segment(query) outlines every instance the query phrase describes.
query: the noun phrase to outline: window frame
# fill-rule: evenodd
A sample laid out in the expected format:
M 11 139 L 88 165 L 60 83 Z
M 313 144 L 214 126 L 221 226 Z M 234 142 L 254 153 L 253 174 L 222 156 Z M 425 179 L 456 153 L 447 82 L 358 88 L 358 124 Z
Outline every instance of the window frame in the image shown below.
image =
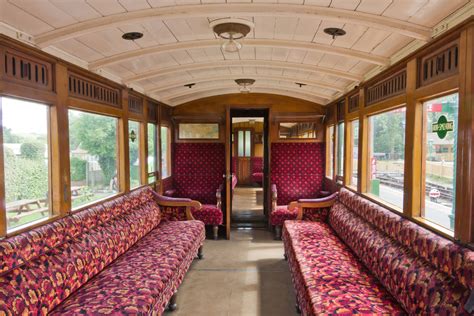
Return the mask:
M 160 142 L 160 177 L 163 181 L 163 179 L 167 179 L 173 176 L 172 157 L 172 129 L 170 125 L 170 124 L 163 122 L 160 126 L 160 138 L 159 136 Z M 162 128 L 166 128 L 167 132 L 167 146 L 166 144 L 167 151 L 165 160 L 167 164 L 167 173 L 166 177 L 163 177 L 163 155 L 162 144 L 163 140 L 162 133 Z
M 4 224 L 0 226 L 0 237 L 13 235 L 25 231 L 52 221 L 59 217 L 59 211 L 53 203 L 53 180 L 55 176 L 53 160 L 55 160 L 53 150 L 53 141 L 52 115 L 54 104 L 51 103 L 44 100 L 30 99 L 23 98 L 19 96 L 13 96 L 2 94 L 0 92 L 0 124 L 2 124 L 2 128 L 0 128 L 0 168 L 2 169 L 0 173 L 0 196 L 3 196 L 2 201 L 0 204 L 0 223 Z M 36 103 L 45 106 L 47 109 L 47 127 L 47 137 L 46 137 L 48 149 L 48 184 L 47 199 L 49 207 L 47 217 L 42 218 L 9 229 L 8 226 L 8 221 L 6 203 L 5 167 L 4 152 L 3 118 L 3 98 L 7 98 L 24 102 Z

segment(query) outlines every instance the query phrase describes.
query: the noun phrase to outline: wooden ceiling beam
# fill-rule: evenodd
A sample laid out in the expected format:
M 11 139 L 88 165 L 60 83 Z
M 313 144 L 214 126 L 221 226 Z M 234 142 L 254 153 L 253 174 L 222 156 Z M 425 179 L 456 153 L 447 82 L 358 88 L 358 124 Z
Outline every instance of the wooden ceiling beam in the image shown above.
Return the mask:
M 192 83 L 196 84 L 209 82 L 216 81 L 229 80 L 233 80 L 241 78 L 249 78 L 259 80 L 276 80 L 291 83 L 296 85 L 297 82 L 302 83 L 309 86 L 313 86 L 319 88 L 331 90 L 338 92 L 344 92 L 344 87 L 340 87 L 333 85 L 320 81 L 308 79 L 304 79 L 285 76 L 275 75 L 244 74 L 239 75 L 231 75 L 209 76 L 198 78 L 194 78 L 190 80 L 186 79 L 182 79 L 178 81 L 172 82 L 162 86 L 157 86 L 150 88 L 148 87 L 144 87 L 145 93 L 149 94 L 153 93 L 157 93 L 178 87 L 182 87 L 186 84 Z
M 362 61 L 372 64 L 385 66 L 389 64 L 389 58 L 355 50 L 310 42 L 306 42 L 287 40 L 263 39 L 245 39 L 241 41 L 244 45 L 258 47 L 263 47 L 282 48 L 335 55 Z M 187 41 L 168 44 L 157 45 L 149 47 L 128 51 L 122 53 L 99 59 L 89 64 L 89 69 L 94 70 L 131 60 L 145 56 L 162 53 L 171 53 L 176 51 L 212 47 L 220 47 L 223 41 L 216 39 L 211 40 L 205 40 Z
M 191 71 L 207 69 L 212 69 L 232 67 L 252 67 L 275 68 L 309 72 L 317 73 L 321 73 L 353 81 L 360 82 L 364 79 L 362 75 L 353 74 L 346 71 L 342 71 L 314 65 L 282 61 L 264 60 L 218 60 L 220 61 L 186 64 L 168 67 L 157 67 L 133 76 L 126 77 L 122 80 L 124 84 L 128 84 L 147 79 L 168 75 L 178 74 L 185 71 Z
M 43 33 L 35 37 L 35 43 L 42 48 L 61 41 L 96 32 L 109 28 L 127 24 L 138 24 L 154 19 L 164 20 L 169 19 L 192 18 L 198 17 L 217 18 L 229 16 L 251 17 L 264 16 L 310 18 L 359 25 L 404 35 L 413 38 L 428 41 L 433 33 L 431 28 L 389 17 L 361 12 L 341 9 L 307 5 L 252 3 L 229 3 L 223 4 L 184 5 L 160 7 L 116 14 L 84 21 Z
M 216 87 L 216 89 L 207 90 L 201 91 L 197 91 L 172 99 L 165 98 L 166 103 L 172 106 L 176 106 L 184 103 L 202 98 L 226 94 L 234 94 L 240 92 L 234 87 Z M 299 93 L 286 90 L 281 90 L 273 88 L 263 88 L 253 87 L 251 93 L 267 93 L 291 97 L 315 103 L 322 105 L 325 105 L 329 102 L 325 99 L 303 93 Z
M 285 91 L 290 92 L 296 95 L 304 95 L 308 96 L 322 100 L 326 103 L 333 98 L 333 96 L 321 93 L 306 90 L 302 91 L 297 87 L 291 88 L 291 87 L 279 85 L 280 86 L 261 84 L 257 82 L 256 84 L 249 87 L 252 92 L 256 89 L 264 89 L 274 91 L 278 91 L 283 95 Z M 187 95 L 196 93 L 228 88 L 230 91 L 232 88 L 235 93 L 239 93 L 239 86 L 235 83 L 229 83 L 225 84 L 216 85 L 209 87 L 209 86 L 196 89 L 197 88 L 187 89 L 183 89 L 183 91 L 166 96 L 162 97 L 156 93 L 150 95 L 157 95 L 161 101 L 166 100 L 171 100 L 182 97 Z

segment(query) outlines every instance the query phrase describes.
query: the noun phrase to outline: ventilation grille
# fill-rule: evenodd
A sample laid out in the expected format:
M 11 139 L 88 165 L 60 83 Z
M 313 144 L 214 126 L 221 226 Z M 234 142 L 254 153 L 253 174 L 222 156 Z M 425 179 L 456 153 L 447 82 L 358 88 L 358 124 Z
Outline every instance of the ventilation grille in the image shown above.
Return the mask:
M 343 99 L 337 102 L 337 121 L 343 121 L 345 116 L 345 108 L 344 110 L 345 100 Z
M 406 89 L 406 71 L 407 70 L 403 69 L 390 77 L 378 83 L 367 88 L 366 93 L 366 104 L 371 105 L 378 102 L 391 97 L 404 93 Z
M 153 102 L 149 101 L 148 104 L 148 120 L 151 122 L 157 122 L 157 116 L 158 104 L 157 104 Z
M 75 97 L 83 99 L 94 102 L 98 102 L 115 107 L 120 108 L 121 106 L 120 90 L 118 89 L 111 88 L 91 79 L 73 73 L 69 73 L 68 75 L 69 95 Z
M 359 96 L 360 95 L 356 94 L 351 96 L 348 98 L 348 112 L 351 113 L 357 111 L 359 108 Z
M 421 74 L 420 82 L 421 86 L 426 85 L 431 83 L 442 79 L 454 74 L 458 73 L 458 59 L 459 54 L 458 43 L 454 42 L 447 45 L 432 54 L 421 59 L 421 67 L 420 76 Z
M 5 50 L 4 59 L 4 71 L 5 77 L 15 81 L 20 81 L 34 87 L 51 91 L 53 90 L 52 69 L 52 64 L 21 53 L 16 51 Z
M 130 112 L 138 114 L 143 114 L 143 99 L 139 97 L 131 95 L 129 95 L 128 102 L 128 107 Z

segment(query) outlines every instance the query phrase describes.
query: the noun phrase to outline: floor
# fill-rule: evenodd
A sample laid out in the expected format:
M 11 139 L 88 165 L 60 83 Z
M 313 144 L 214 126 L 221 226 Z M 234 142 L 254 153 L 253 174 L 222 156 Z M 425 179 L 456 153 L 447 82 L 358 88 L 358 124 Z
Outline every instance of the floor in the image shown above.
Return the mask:
M 267 222 L 263 212 L 263 188 L 259 187 L 252 187 L 235 187 L 232 200 L 233 203 L 232 208 L 232 222 L 233 226 L 245 226 L 265 228 Z
M 189 315 L 197 316 L 228 315 L 234 316 L 241 315 L 257 315 L 286 316 L 297 315 L 295 311 L 295 296 L 287 263 L 283 258 L 283 246 L 281 241 L 275 241 L 271 233 L 262 229 L 239 229 L 231 231 L 231 241 L 221 240 L 206 240 L 204 247 L 204 259 L 194 261 L 183 282 L 179 289 L 177 301 L 178 307 L 177 311 L 164 313 L 166 316 Z

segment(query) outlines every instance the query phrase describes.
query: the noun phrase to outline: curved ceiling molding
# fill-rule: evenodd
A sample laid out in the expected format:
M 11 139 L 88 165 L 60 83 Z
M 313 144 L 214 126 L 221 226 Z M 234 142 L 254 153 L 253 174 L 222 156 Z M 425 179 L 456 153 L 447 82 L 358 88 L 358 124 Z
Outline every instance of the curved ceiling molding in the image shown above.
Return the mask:
M 215 89 L 198 91 L 191 93 L 172 99 L 168 98 L 164 98 L 162 101 L 170 105 L 175 106 L 188 102 L 199 99 L 207 97 L 216 96 L 226 94 L 240 94 L 235 88 L 217 87 Z M 255 93 L 267 93 L 291 97 L 323 105 L 325 105 L 329 102 L 327 100 L 310 95 L 290 91 L 286 91 L 273 88 L 262 88 L 254 87 L 250 94 Z
M 42 48 L 64 40 L 110 28 L 126 24 L 140 23 L 152 19 L 170 19 L 200 17 L 216 18 L 230 16 L 239 16 L 243 17 L 258 16 L 292 17 L 307 18 L 315 18 L 344 23 L 356 24 L 396 33 L 417 39 L 429 40 L 432 32 L 431 28 L 388 17 L 361 12 L 341 9 L 307 5 L 252 3 L 233 3 L 227 4 L 184 5 L 161 7 L 111 15 L 95 19 L 83 21 L 41 34 L 35 38 L 35 43 Z
M 165 85 L 157 87 L 150 88 L 144 87 L 146 93 L 157 93 L 171 89 L 183 86 L 189 83 L 193 83 L 197 84 L 215 81 L 229 80 L 233 80 L 241 78 L 249 78 L 259 80 L 274 80 L 291 83 L 297 85 L 296 82 L 301 83 L 319 88 L 332 90 L 338 92 L 342 92 L 345 90 L 344 87 L 340 87 L 333 85 L 321 81 L 309 80 L 285 76 L 271 75 L 245 74 L 239 75 L 211 76 L 198 78 L 194 78 L 190 80 L 185 80 L 183 79 L 179 81 L 169 83 Z
M 292 88 L 288 86 L 268 85 L 257 83 L 250 87 L 251 91 L 262 88 L 269 89 L 273 91 L 280 91 L 280 93 L 287 91 L 297 94 L 305 95 L 322 100 L 326 103 L 333 97 L 329 95 L 307 90 L 301 91 L 299 87 Z M 171 100 L 177 98 L 194 93 L 202 92 L 207 91 L 212 91 L 218 89 L 226 88 L 233 89 L 237 94 L 239 91 L 239 86 L 235 83 L 228 83 L 224 84 L 210 86 L 206 86 L 202 88 L 183 89 L 181 92 L 176 93 L 166 96 L 160 97 L 160 99 L 164 99 Z M 159 96 L 161 95 L 157 94 Z
M 123 79 L 123 84 L 129 84 L 135 82 L 160 76 L 176 74 L 186 71 L 191 71 L 207 69 L 211 69 L 233 67 L 252 67 L 275 68 L 309 72 L 322 73 L 336 77 L 359 82 L 363 80 L 363 76 L 349 73 L 348 72 L 307 64 L 287 62 L 283 61 L 261 60 L 220 60 L 222 61 L 209 62 L 186 64 L 168 67 L 161 67 L 153 68 L 149 70 Z
M 286 40 L 264 39 L 246 39 L 241 41 L 248 46 L 282 48 L 308 51 L 313 52 L 323 53 L 355 59 L 377 65 L 386 66 L 389 62 L 389 58 L 358 51 L 350 49 L 321 44 L 306 42 Z M 223 43 L 219 40 L 203 40 L 179 42 L 175 43 L 158 45 L 125 52 L 100 59 L 90 63 L 89 66 L 90 70 L 96 70 L 104 67 L 134 59 L 140 57 L 161 53 L 168 53 L 181 50 L 194 49 L 212 47 L 219 47 Z

